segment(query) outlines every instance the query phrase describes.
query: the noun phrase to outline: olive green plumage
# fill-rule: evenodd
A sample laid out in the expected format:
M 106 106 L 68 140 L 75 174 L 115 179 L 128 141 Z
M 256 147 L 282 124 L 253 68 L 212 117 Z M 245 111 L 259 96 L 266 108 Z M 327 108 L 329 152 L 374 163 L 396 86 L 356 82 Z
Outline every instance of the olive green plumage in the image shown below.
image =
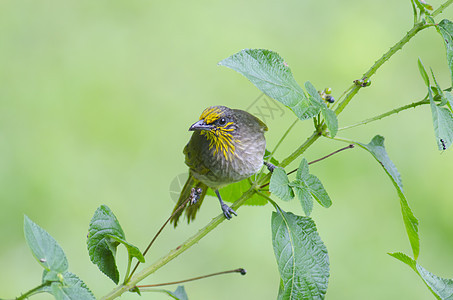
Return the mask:
M 224 186 L 249 177 L 259 171 L 263 164 L 263 159 L 265 151 L 265 142 L 264 133 L 268 127 L 260 120 L 246 111 L 228 108 L 224 106 L 213 106 L 204 110 L 199 120 L 190 127 L 189 131 L 194 131 L 190 140 L 184 149 L 185 162 L 189 169 L 189 177 L 182 191 L 174 212 L 190 195 L 192 188 L 201 188 L 203 191 L 197 202 L 185 208 L 188 223 L 193 220 L 202 202 L 208 187 L 215 191 L 219 199 L 224 214 L 229 220 L 235 212 L 222 201 L 218 189 Z M 183 210 L 179 210 L 170 221 L 176 226 Z

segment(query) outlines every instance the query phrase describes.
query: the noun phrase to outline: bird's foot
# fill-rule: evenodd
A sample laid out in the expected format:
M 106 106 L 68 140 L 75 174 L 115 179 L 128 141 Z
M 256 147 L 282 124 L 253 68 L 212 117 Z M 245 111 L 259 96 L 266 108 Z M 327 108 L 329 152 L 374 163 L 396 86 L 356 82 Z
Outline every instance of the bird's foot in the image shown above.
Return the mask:
M 265 161 L 264 164 L 271 173 L 273 172 L 276 167 L 276 166 L 271 163 Z
M 234 210 L 224 203 L 221 203 L 221 207 L 224 215 L 226 218 L 226 219 L 230 220 L 232 218 L 232 214 L 235 214 L 233 215 L 237 216 L 237 214 Z

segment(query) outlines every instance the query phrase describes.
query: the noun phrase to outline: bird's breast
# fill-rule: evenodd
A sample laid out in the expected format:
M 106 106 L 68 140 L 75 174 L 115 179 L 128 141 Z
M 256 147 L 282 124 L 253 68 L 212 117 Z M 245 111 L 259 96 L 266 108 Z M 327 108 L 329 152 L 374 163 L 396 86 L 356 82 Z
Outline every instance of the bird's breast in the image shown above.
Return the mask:
M 210 138 L 205 134 L 195 131 L 185 150 L 186 158 L 186 163 L 190 168 L 193 176 L 207 185 L 212 188 L 217 188 L 249 177 L 259 171 L 263 163 L 263 158 L 265 150 L 265 141 L 263 132 L 252 136 L 244 136 L 240 138 L 234 136 L 226 141 L 217 140 Z

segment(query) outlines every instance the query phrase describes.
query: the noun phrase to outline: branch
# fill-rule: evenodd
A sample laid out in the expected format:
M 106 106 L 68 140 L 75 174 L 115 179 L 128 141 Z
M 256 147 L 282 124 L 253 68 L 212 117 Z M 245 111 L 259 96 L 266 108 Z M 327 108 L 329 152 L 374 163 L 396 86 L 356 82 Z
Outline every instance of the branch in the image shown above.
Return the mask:
M 433 25 L 427 25 L 423 22 L 418 22 L 420 23 L 415 24 L 411 30 L 398 42 L 392 47 L 378 60 L 374 64 L 368 71 L 364 73 L 362 78 L 369 78 L 374 75 L 379 68 L 399 50 L 401 50 L 405 44 L 411 40 L 418 32 Z M 358 85 L 355 85 L 345 98 L 339 105 L 335 111 L 336 114 L 339 115 L 349 103 L 352 99 L 358 92 L 362 87 Z M 450 0 L 446 2 L 453 2 L 453 0 Z
M 100 299 L 105 300 L 114 299 L 133 288 L 141 281 L 172 260 L 188 249 L 200 240 L 206 235 L 214 229 L 221 223 L 226 220 L 222 213 L 200 230 L 194 235 L 188 239 L 175 249 L 171 251 L 166 255 L 153 264 L 147 267 L 133 276 L 127 284 L 123 284 L 118 286 L 108 294 Z M 248 199 L 255 193 L 255 186 L 253 186 L 248 190 L 230 207 L 236 210 Z
M 340 128 L 337 130 L 339 131 L 343 130 L 348 129 L 362 125 L 364 125 L 384 118 L 400 112 L 407 109 L 414 108 L 421 105 L 425 104 L 429 104 L 429 101 L 425 98 L 426 99 L 406 105 L 389 111 L 380 115 L 367 119 L 357 123 Z
M 171 215 L 161 227 L 155 235 L 143 253 L 143 256 L 145 256 L 157 238 L 171 219 L 182 209 L 185 207 L 188 202 L 194 200 L 193 197 L 195 197 L 195 188 L 193 188 L 190 197 L 187 198 Z M 130 275 L 129 276 L 127 271 L 126 276 L 124 282 L 125 283 L 127 283 L 133 275 L 138 267 L 140 263 L 140 261 L 138 261 L 132 271 Z
M 136 286 L 141 290 L 139 291 L 146 291 L 142 289 L 144 288 L 158 287 L 162 286 L 178 284 L 207 278 L 220 275 L 231 273 L 241 273 L 239 274 L 244 275 L 246 274 L 246 270 L 242 268 L 238 268 L 233 270 L 218 272 L 206 275 L 196 277 L 188 279 L 170 282 L 154 284 Z
M 437 16 L 438 15 L 443 12 L 443 10 L 453 3 L 453 0 L 448 0 L 435 10 L 431 15 L 433 17 Z
M 46 282 L 28 291 L 20 296 L 14 299 L 16 300 L 20 300 L 27 299 L 34 294 L 40 291 L 40 289 L 41 289 L 46 286 L 50 286 L 51 282 L 50 281 L 46 281 Z

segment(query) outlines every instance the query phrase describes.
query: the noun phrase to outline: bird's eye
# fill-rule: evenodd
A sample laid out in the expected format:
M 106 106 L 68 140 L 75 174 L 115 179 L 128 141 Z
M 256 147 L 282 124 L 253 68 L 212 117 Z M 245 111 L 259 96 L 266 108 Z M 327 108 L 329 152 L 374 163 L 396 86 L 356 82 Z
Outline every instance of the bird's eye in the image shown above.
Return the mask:
M 218 122 L 219 124 L 220 125 L 225 125 L 226 123 L 226 119 L 225 118 L 221 118 L 221 120 L 220 118 Z

